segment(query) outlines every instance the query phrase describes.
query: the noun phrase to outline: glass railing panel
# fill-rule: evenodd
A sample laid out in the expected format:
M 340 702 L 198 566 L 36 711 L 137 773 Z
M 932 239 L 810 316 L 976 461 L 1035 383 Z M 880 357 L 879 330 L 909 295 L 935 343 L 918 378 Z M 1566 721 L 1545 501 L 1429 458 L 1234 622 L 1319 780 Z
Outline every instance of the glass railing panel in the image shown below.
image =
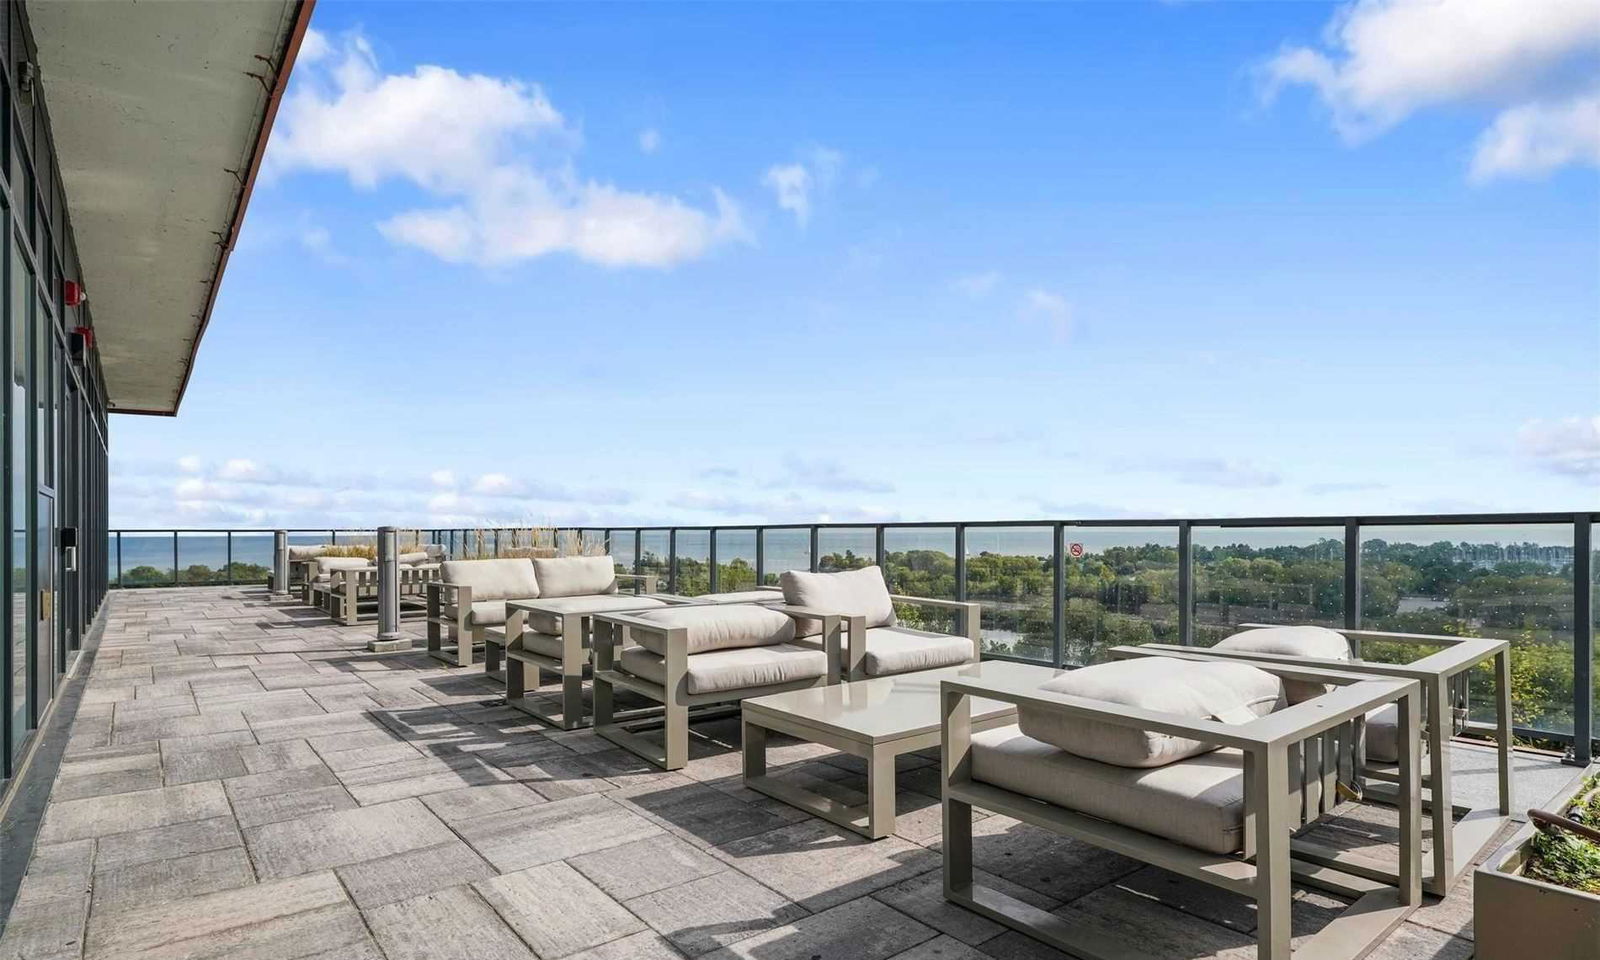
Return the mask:
M 876 530 L 872 527 L 823 527 L 818 530 L 818 571 L 833 572 L 852 570 L 872 565 L 876 562 Z
M 1573 732 L 1575 587 L 1574 576 L 1574 531 L 1571 524 L 1466 524 L 1448 525 L 1369 526 L 1361 528 L 1363 627 L 1402 632 L 1503 638 L 1512 641 L 1512 700 L 1515 725 L 1564 734 Z M 1487 722 L 1493 719 L 1492 676 L 1487 668 L 1474 672 L 1469 689 L 1471 719 Z M 1363 655 L 1383 659 L 1415 657 L 1422 651 L 1401 645 L 1366 644 Z
M 641 552 L 639 570 L 640 574 L 654 574 L 658 579 L 659 589 L 667 590 L 670 570 L 670 536 L 668 530 L 646 530 L 639 533 Z
M 121 584 L 125 587 L 168 586 L 174 584 L 174 534 L 170 532 L 161 533 L 125 532 L 122 536 Z
M 759 531 L 763 541 L 763 581 L 767 584 L 777 584 L 782 573 L 791 570 L 809 571 L 811 567 L 811 549 L 810 530 L 806 528 L 769 528 Z
M 956 532 L 953 526 L 900 528 L 889 526 L 884 531 L 885 563 L 883 572 L 893 594 L 951 600 L 956 599 Z M 909 604 L 896 604 L 896 614 L 900 622 L 916 628 L 949 633 L 956 629 L 956 619 L 950 611 Z
M 178 534 L 178 583 L 189 585 L 226 583 L 227 575 L 227 535 L 223 532 L 187 532 Z
M 635 566 L 636 548 L 638 540 L 637 530 L 625 529 L 611 529 L 609 533 L 609 551 L 613 559 L 617 572 L 628 574 L 636 573 Z
M 1053 550 L 1053 527 L 1045 526 L 975 527 L 966 528 L 966 599 L 982 603 L 982 631 L 984 651 L 1051 663 L 1054 657 Z
M 756 530 L 751 529 L 722 529 L 715 531 L 718 580 L 718 591 L 725 592 L 751 589 L 756 586 Z
M 705 529 L 680 529 L 676 531 L 673 590 L 677 593 L 688 596 L 702 595 L 710 592 L 710 531 Z
M 249 532 L 237 532 L 232 535 L 232 562 L 223 577 L 234 583 L 266 583 L 271 573 L 273 562 L 274 537 L 273 533 Z
M 1066 527 L 1064 536 L 1063 593 L 1064 663 L 1083 666 L 1102 660 L 1104 651 L 1113 645 L 1157 642 L 1176 643 L 1180 641 L 1178 592 L 1179 560 L 1177 527 L 1114 528 L 1110 527 Z
M 117 533 L 113 531 L 108 534 L 105 541 L 106 547 L 105 555 L 107 584 L 112 587 L 118 586 L 119 572 L 119 563 L 117 549 Z
M 1206 647 L 1236 632 L 1239 623 L 1315 624 L 1333 627 L 1343 627 L 1344 527 L 1193 527 L 1194 643 Z

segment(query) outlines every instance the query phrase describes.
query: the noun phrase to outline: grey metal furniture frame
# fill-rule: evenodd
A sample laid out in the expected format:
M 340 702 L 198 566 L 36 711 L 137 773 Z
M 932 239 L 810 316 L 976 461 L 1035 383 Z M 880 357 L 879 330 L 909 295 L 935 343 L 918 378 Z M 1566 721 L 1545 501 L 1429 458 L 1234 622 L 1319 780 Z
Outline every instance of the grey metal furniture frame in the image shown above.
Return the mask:
M 374 567 L 351 570 L 332 570 L 327 587 L 319 592 L 319 605 L 336 622 L 350 626 L 377 618 L 379 582 L 378 569 Z M 407 612 L 424 613 L 424 593 L 427 583 L 437 580 L 439 573 L 437 564 L 425 566 L 398 565 L 397 570 L 397 584 L 402 615 Z
M 822 621 L 822 647 L 827 659 L 827 675 L 818 679 L 697 694 L 684 692 L 689 657 L 687 628 L 666 626 L 628 614 L 593 614 L 592 619 L 594 730 L 598 735 L 669 771 L 687 765 L 690 714 L 700 708 L 731 704 L 762 695 L 838 683 L 841 617 L 826 611 L 794 606 L 770 607 L 793 618 Z M 658 636 L 665 649 L 665 685 L 625 671 L 615 655 L 638 635 Z M 616 715 L 613 698 L 618 687 L 660 705 L 660 715 L 630 722 Z M 662 726 L 662 741 L 659 745 L 639 732 L 646 726 Z
M 1424 809 L 1429 813 L 1432 845 L 1423 889 L 1444 898 L 1509 820 L 1515 803 L 1512 758 L 1512 717 L 1509 641 L 1487 638 L 1470 638 L 1334 628 L 1348 639 L 1354 659 L 1348 661 L 1258 653 L 1248 651 L 1153 644 L 1114 648 L 1108 652 L 1115 657 L 1179 653 L 1265 665 L 1300 665 L 1374 676 L 1413 680 L 1421 684 L 1427 767 L 1422 776 Z M 1494 669 L 1498 768 L 1498 805 L 1475 808 L 1454 804 L 1449 743 L 1454 731 L 1452 690 L 1465 682 L 1467 671 L 1492 660 Z M 1435 652 L 1404 665 L 1360 660 L 1363 641 L 1402 643 L 1434 648 Z M 1393 803 L 1396 793 L 1394 768 L 1368 761 L 1363 764 L 1363 776 L 1379 783 L 1366 785 L 1362 796 Z M 1242 623 L 1241 628 L 1258 629 L 1275 625 Z
M 1356 901 L 1301 949 L 1321 960 L 1358 960 L 1390 934 L 1421 902 L 1421 828 L 1418 730 L 1421 686 L 1417 681 L 1264 664 L 1261 668 L 1286 678 L 1334 684 L 1332 692 L 1240 725 L 1203 720 L 1038 690 L 1035 684 L 985 680 L 947 680 L 942 683 L 944 892 L 946 899 L 1071 954 L 1092 960 L 1128 960 L 1141 956 L 1123 941 L 1094 933 L 975 881 L 971 808 L 980 807 L 1256 900 L 1259 960 L 1288 960 L 1291 954 L 1291 879 L 1320 886 Z M 1240 750 L 1244 755 L 1244 848 L 1237 856 L 1214 854 L 971 779 L 972 698 L 1000 700 L 1086 720 L 1197 739 Z M 1353 765 L 1353 744 L 1366 712 L 1389 703 L 1399 703 L 1401 747 L 1398 769 L 1400 869 L 1395 887 L 1301 856 L 1291 833 L 1328 813 L 1337 802 L 1337 784 L 1348 764 Z M 1298 779 L 1291 777 L 1294 753 L 1304 758 Z
M 537 598 L 519 598 L 508 600 L 508 623 L 504 626 L 471 626 L 468 621 L 473 601 L 471 586 L 438 580 L 429 583 L 426 588 L 427 649 L 431 656 L 456 666 L 471 666 L 476 648 L 486 645 L 486 640 L 492 636 L 497 647 L 506 648 L 509 632 L 510 604 L 521 601 L 534 602 Z M 636 592 L 653 593 L 658 579 L 652 574 L 618 574 L 616 580 L 636 583 Z
M 977 602 L 959 601 L 891 594 L 890 599 L 894 604 L 912 605 L 955 612 L 957 633 L 952 635 L 967 638 L 972 643 L 972 654 L 967 662 L 976 663 L 981 659 L 981 604 Z M 843 618 L 845 625 L 846 641 L 842 651 L 845 658 L 841 673 L 849 682 L 869 679 L 865 671 L 866 639 L 866 625 L 864 616 L 848 616 Z
M 505 659 L 506 703 L 560 729 L 569 730 L 584 726 L 583 683 L 591 674 L 591 641 L 595 613 L 578 613 L 549 610 L 539 600 L 507 602 L 507 623 L 499 634 L 489 631 L 485 635 L 485 668 L 490 674 L 499 669 L 502 654 Z M 525 647 L 526 617 L 530 612 L 542 612 L 559 614 L 562 625 L 562 656 L 551 657 Z M 558 674 L 561 685 L 561 707 L 559 711 L 546 711 L 536 705 L 527 682 L 530 667 L 533 679 L 532 690 L 538 690 L 544 672 Z M 693 601 L 674 596 L 640 592 L 639 597 L 659 600 L 668 605 L 684 605 Z M 661 604 L 641 604 L 634 612 L 661 608 Z M 608 612 L 625 613 L 630 611 L 622 609 Z
M 1041 684 L 1064 672 L 1047 666 L 991 660 L 978 664 L 942 668 L 754 698 L 741 702 L 744 785 L 874 840 L 891 835 L 896 827 L 896 757 L 940 745 L 942 736 L 939 707 L 940 682 L 945 679 L 993 677 Z M 854 806 L 767 774 L 766 749 L 769 730 L 827 746 L 866 761 L 866 802 Z M 973 730 L 984 730 L 1017 722 L 1012 704 L 982 701 L 974 707 Z

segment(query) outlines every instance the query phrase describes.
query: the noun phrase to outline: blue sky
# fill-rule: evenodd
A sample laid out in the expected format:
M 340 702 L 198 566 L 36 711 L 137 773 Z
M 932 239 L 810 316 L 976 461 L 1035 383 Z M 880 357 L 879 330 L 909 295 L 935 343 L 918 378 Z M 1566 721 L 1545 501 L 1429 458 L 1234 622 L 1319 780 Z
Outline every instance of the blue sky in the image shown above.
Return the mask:
M 321 2 L 178 419 L 114 419 L 112 526 L 710 522 L 1592 509 L 1600 475 L 1600 12 L 1590 3 L 1116 3 L 1056 5 L 364 4 Z

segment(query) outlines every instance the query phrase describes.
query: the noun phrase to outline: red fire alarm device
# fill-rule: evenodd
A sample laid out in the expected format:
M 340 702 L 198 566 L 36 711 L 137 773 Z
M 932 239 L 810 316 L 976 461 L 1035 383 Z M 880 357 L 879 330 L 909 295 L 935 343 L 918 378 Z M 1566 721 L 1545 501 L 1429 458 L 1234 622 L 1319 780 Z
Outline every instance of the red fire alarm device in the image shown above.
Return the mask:
M 66 307 L 78 307 L 83 301 L 83 288 L 77 281 L 63 280 L 63 300 Z
M 90 327 L 84 326 L 74 327 L 72 333 L 82 339 L 83 345 L 86 349 L 93 349 L 94 345 L 94 330 Z

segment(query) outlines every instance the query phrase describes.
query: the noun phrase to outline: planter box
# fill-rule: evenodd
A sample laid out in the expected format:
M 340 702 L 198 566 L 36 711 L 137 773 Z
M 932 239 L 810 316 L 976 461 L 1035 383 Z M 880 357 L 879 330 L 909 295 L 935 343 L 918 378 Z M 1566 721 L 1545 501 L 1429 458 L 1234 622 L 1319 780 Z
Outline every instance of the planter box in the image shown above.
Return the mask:
M 1477 960 L 1593 960 L 1600 957 L 1600 896 L 1528 879 L 1519 874 L 1531 853 L 1530 842 L 1536 827 L 1530 823 L 1492 854 L 1476 872 L 1474 880 L 1474 930 Z M 1547 809 L 1562 813 L 1584 778 L 1600 770 L 1599 764 L 1592 766 Z

